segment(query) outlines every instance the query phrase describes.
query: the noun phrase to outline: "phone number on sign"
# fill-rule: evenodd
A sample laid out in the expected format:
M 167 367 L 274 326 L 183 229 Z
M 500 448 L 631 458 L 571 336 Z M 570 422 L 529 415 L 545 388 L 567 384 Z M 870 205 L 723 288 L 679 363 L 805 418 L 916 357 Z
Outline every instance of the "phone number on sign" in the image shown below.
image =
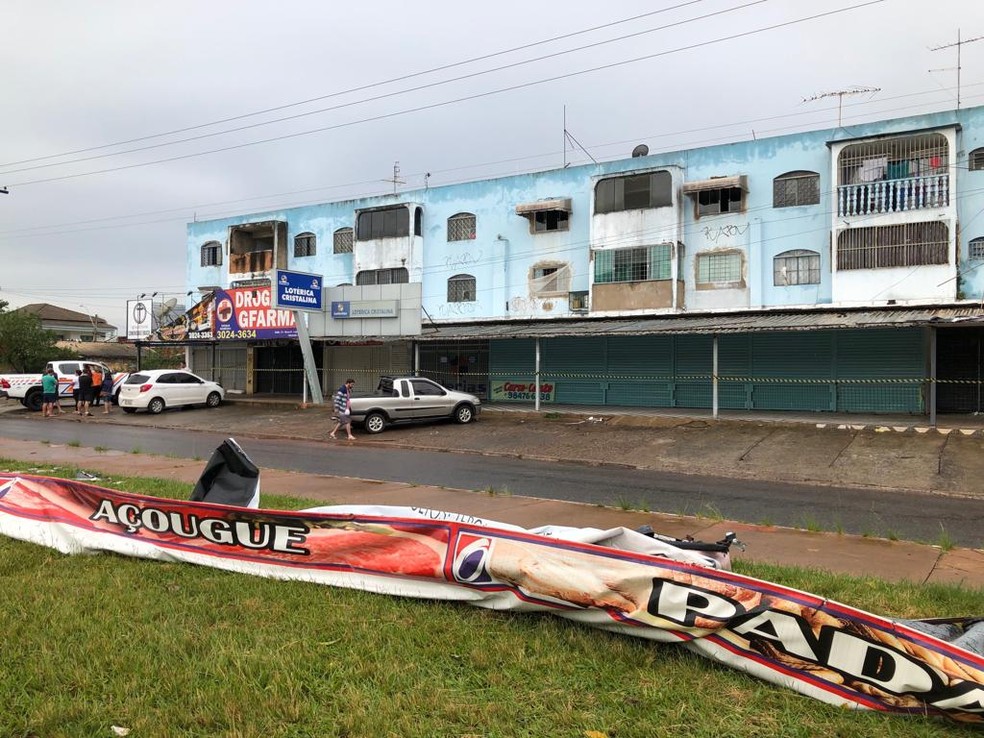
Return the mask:
M 216 338 L 221 339 L 249 339 L 256 338 L 257 334 L 256 330 L 220 330 L 216 332 Z

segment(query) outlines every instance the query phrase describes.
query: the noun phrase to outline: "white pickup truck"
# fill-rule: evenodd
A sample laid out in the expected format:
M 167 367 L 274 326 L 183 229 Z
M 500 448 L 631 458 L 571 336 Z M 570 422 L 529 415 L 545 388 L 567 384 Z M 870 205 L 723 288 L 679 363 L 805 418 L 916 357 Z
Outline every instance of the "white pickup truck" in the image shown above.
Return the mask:
M 16 374 L 14 375 L 4 375 L 0 381 L 0 390 L 4 391 L 7 397 L 17 399 L 26 407 L 33 411 L 41 410 L 42 398 L 41 374 Z M 45 368 L 54 368 L 58 381 L 58 389 L 59 401 L 73 398 L 72 390 L 76 370 L 81 370 L 88 366 L 93 371 L 99 370 L 103 375 L 111 370 L 102 363 L 84 360 L 63 360 L 49 362 Z M 115 403 L 120 387 L 128 376 L 125 372 L 113 373 L 114 379 L 113 399 Z
M 443 419 L 451 419 L 458 423 L 468 423 L 476 419 L 482 405 L 479 398 L 470 394 L 449 390 L 428 379 L 419 377 L 405 377 L 397 378 L 385 376 L 380 379 L 376 394 L 371 396 L 352 396 L 351 401 L 351 416 L 354 421 L 362 423 L 367 432 L 372 434 L 381 433 L 389 424 L 432 421 Z

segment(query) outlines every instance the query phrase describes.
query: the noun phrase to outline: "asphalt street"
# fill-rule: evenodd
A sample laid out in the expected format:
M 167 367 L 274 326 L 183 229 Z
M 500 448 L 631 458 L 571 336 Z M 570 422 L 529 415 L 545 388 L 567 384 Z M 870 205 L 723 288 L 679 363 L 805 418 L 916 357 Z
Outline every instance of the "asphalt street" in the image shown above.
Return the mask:
M 9 413 L 0 415 L 0 437 L 94 448 L 157 454 L 205 460 L 227 435 L 234 435 L 259 467 L 471 490 L 493 490 L 498 494 L 510 494 L 679 514 L 927 542 L 946 540 L 960 546 L 980 546 L 984 505 L 961 498 L 902 491 L 727 478 L 601 465 L 391 447 L 384 443 L 328 444 L 316 441 L 272 438 L 168 428 L 75 422 Z

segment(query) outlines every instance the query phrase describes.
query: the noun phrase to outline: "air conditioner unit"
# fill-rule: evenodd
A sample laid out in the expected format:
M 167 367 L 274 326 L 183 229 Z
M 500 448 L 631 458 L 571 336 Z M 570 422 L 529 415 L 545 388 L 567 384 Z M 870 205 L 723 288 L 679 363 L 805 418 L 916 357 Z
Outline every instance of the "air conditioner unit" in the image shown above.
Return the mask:
M 568 293 L 569 307 L 569 311 L 576 313 L 585 313 L 589 312 L 589 292 L 585 290 L 583 291 L 573 291 Z

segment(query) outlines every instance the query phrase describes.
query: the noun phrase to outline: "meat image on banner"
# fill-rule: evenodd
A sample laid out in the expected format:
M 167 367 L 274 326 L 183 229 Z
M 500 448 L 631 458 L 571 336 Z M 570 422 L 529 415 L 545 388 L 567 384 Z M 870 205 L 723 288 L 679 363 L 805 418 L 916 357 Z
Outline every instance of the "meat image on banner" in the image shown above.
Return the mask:
M 234 288 L 214 291 L 214 338 L 221 340 L 227 339 L 236 340 L 298 338 L 293 310 L 274 307 L 270 285 L 263 286 Z
M 702 554 L 633 531 L 548 527 L 529 530 L 459 514 L 424 509 L 350 506 L 278 511 L 200 502 L 183 502 L 110 490 L 81 482 L 23 475 L 0 475 L 0 534 L 72 554 L 106 552 L 165 561 L 186 562 L 260 576 L 305 581 L 393 595 L 466 602 L 483 608 L 548 612 L 605 630 L 685 647 L 708 658 L 829 703 L 890 712 L 946 716 L 965 722 L 984 724 L 984 618 L 902 621 L 871 614 L 815 595 L 733 573 Z

